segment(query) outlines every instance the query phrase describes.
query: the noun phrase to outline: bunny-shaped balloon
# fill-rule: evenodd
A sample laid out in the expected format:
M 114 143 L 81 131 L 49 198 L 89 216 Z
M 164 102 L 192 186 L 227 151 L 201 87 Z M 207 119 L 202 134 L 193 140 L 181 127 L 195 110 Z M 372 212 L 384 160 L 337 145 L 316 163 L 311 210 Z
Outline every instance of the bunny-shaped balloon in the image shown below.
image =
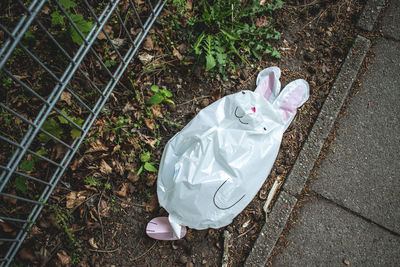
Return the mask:
M 182 237 L 181 226 L 186 226 L 197 229 L 218 228 L 225 226 L 249 204 L 265 181 L 272 167 L 278 152 L 283 134 L 295 116 L 297 108 L 301 106 L 309 97 L 309 87 L 307 82 L 301 79 L 291 82 L 280 92 L 280 69 L 276 67 L 270 67 L 260 72 L 257 78 L 257 87 L 255 92 L 245 90 L 222 98 L 200 111 L 196 117 L 181 131 L 174 136 L 167 144 L 162 157 L 158 176 L 157 189 L 159 202 L 169 213 L 168 220 L 177 238 Z

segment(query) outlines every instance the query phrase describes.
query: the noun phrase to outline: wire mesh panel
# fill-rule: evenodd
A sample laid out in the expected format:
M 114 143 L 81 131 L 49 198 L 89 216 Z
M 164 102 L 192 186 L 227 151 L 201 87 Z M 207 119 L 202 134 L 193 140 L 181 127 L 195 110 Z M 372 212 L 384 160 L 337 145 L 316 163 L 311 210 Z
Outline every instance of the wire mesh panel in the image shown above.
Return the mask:
M 0 6 L 1 13 L 0 22 L 0 100 L 0 227 L 0 266 L 6 266 L 10 263 L 81 143 L 142 42 L 164 5 L 166 1 L 124 0 L 116 1 L 66 0 L 52 1 L 44 0 L 20 1 L 1 1 Z

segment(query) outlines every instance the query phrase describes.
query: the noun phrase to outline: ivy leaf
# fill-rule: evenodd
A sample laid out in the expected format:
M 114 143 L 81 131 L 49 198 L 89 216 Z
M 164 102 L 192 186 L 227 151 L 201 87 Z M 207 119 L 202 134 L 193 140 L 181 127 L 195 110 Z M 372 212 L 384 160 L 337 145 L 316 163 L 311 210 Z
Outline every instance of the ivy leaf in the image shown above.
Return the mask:
M 153 165 L 152 163 L 146 162 L 144 165 L 144 169 L 145 169 L 150 172 L 157 172 L 157 170 Z
M 16 189 L 20 191 L 24 194 L 28 193 L 27 192 L 27 179 L 25 177 L 19 176 L 15 179 L 14 184 Z
M 72 117 L 72 121 L 77 124 L 77 125 L 81 127 L 83 122 L 85 121 L 81 118 L 79 117 Z
M 213 56 L 213 54 L 212 56 L 209 52 L 206 57 L 206 69 L 209 70 L 210 70 L 216 66 L 216 62 Z
M 89 33 L 93 26 L 91 22 L 84 19 L 82 15 L 78 14 L 70 14 L 70 16 L 72 20 L 84 37 Z M 80 45 L 84 42 L 83 41 L 81 37 L 72 25 L 70 25 L 69 28 L 69 32 L 72 39 L 76 44 Z
M 75 139 L 76 138 L 81 138 L 81 131 L 79 129 L 75 128 L 73 129 L 71 129 L 70 133 L 71 137 Z
M 33 161 L 29 160 L 25 160 L 21 162 L 20 166 L 19 166 L 21 170 L 25 172 L 29 172 L 33 169 L 34 163 Z
M 43 150 L 40 150 L 36 151 L 36 153 L 42 156 L 43 156 L 47 154 L 47 151 Z M 33 155 L 33 161 L 36 163 L 42 160 L 42 159 L 35 155 Z
M 59 2 L 63 7 L 64 9 L 68 9 L 72 7 L 76 7 L 76 3 L 70 0 L 59 0 Z
M 280 53 L 274 48 L 271 54 L 271 56 L 276 57 L 274 58 L 280 59 L 281 57 Z
M 151 105 L 152 104 L 157 104 L 161 103 L 164 99 L 165 98 L 161 95 L 159 94 L 156 94 L 152 95 L 148 101 L 146 103 Z
M 60 122 L 60 123 L 64 124 L 68 124 L 69 123 L 68 120 L 63 117 L 63 116 L 60 115 L 58 116 L 57 117 Z
M 52 118 L 47 120 L 43 123 L 42 128 L 43 129 L 51 134 L 57 138 L 61 138 L 62 134 L 63 134 L 63 130 L 60 126 L 55 119 Z M 43 133 L 39 134 L 39 136 L 40 142 L 47 142 L 51 140 L 51 138 L 45 134 Z
M 51 14 L 51 24 L 54 26 L 58 25 L 62 25 L 65 26 L 64 16 L 57 10 L 55 11 Z

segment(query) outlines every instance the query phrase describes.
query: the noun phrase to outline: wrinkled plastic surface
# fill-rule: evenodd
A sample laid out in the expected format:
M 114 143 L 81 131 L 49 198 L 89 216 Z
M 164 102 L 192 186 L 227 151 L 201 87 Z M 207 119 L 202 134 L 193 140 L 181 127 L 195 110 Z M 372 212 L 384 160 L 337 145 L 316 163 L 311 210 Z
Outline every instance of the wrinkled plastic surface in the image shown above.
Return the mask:
M 278 67 L 271 67 L 260 72 L 257 78 L 257 87 L 255 91 L 242 91 L 222 98 L 200 111 L 194 119 L 168 142 L 163 153 L 158 176 L 157 187 L 158 198 L 161 206 L 169 212 L 169 220 L 176 235 L 180 232 L 180 224 L 195 229 L 219 228 L 227 225 L 244 209 L 255 196 L 269 174 L 278 153 L 283 134 L 295 116 L 297 108 L 301 106 L 309 97 L 309 87 L 307 82 L 301 79 L 291 82 L 280 92 L 280 85 L 279 78 L 281 73 Z

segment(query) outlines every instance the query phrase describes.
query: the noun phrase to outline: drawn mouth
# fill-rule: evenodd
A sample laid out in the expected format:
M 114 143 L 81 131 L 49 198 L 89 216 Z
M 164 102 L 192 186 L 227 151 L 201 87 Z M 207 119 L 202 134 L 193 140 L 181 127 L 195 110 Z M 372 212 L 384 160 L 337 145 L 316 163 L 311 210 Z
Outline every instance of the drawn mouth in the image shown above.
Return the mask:
M 216 197 L 218 192 L 224 185 L 228 180 L 228 179 L 224 181 L 219 187 L 216 191 L 213 198 L 213 202 L 216 207 L 221 210 L 226 210 L 231 208 L 241 201 L 246 195 L 245 194 L 239 199 L 231 205 L 227 207 L 222 207 L 217 204 Z
M 249 123 L 244 122 L 241 120 L 244 116 L 245 115 L 241 116 L 237 115 L 237 112 L 238 108 L 237 106 L 234 113 L 235 115 L 238 119 L 240 123 L 247 125 Z

